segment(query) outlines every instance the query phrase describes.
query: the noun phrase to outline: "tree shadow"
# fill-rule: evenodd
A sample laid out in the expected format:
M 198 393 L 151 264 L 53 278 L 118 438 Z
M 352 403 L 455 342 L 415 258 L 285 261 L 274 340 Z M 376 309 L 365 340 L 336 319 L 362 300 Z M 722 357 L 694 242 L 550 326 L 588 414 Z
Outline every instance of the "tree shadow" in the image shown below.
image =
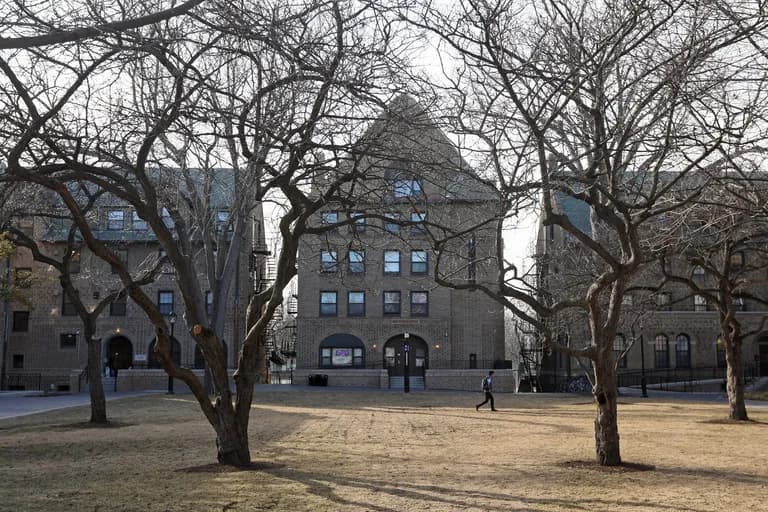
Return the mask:
M 572 510 L 593 510 L 597 509 L 614 510 L 624 507 L 651 508 L 655 510 L 669 510 L 695 512 L 703 512 L 703 510 L 689 507 L 683 509 L 678 505 L 668 505 L 646 501 L 614 500 L 598 498 L 571 499 L 567 498 L 536 498 L 510 492 L 466 491 L 443 486 L 398 482 L 369 478 L 354 478 L 326 473 L 310 472 L 283 467 L 264 470 L 276 477 L 293 481 L 307 487 L 307 492 L 327 500 L 341 506 L 354 506 L 363 509 L 384 512 L 399 512 L 402 508 L 393 508 L 342 496 L 338 492 L 338 487 L 349 487 L 374 494 L 387 494 L 393 497 L 409 500 L 409 510 L 417 510 L 439 504 L 453 509 L 476 508 L 482 503 L 482 511 L 521 512 L 539 509 L 546 510 L 556 507 Z

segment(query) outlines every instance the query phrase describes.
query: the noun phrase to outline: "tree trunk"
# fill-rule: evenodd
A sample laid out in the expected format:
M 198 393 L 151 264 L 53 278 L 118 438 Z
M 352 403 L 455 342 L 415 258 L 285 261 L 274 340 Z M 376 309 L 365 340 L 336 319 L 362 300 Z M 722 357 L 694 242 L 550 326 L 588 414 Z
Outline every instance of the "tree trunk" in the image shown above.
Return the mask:
M 727 377 L 726 376 L 727 388 L 727 393 L 729 405 L 729 419 L 747 421 L 748 417 L 745 403 L 744 390 L 744 380 L 743 376 L 744 370 L 742 350 L 742 345 L 740 340 L 731 340 L 726 342 Z
M 101 362 L 101 340 L 88 337 L 86 340 L 88 353 L 87 364 L 87 371 L 89 383 L 89 390 L 91 409 L 91 414 L 90 423 L 103 424 L 107 423 L 106 404 L 102 379 Z
M 599 351 L 594 369 L 595 382 L 594 395 L 597 405 L 595 424 L 596 458 L 597 463 L 603 466 L 616 466 L 621 464 L 620 448 L 617 418 L 617 400 L 618 396 L 616 375 L 614 363 L 606 351 Z
M 247 422 L 241 422 L 235 413 L 231 403 L 229 405 L 218 400 L 215 408 L 218 420 L 218 425 L 214 426 L 217 433 L 217 458 L 219 463 L 237 467 L 248 467 L 251 463 L 250 450 L 249 448 Z

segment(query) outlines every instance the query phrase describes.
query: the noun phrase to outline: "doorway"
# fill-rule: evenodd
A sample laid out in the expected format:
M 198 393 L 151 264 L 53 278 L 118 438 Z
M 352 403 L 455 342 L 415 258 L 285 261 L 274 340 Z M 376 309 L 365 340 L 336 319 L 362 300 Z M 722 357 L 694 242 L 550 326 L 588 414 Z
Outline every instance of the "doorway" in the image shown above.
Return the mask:
M 426 342 L 418 336 L 402 334 L 391 338 L 385 343 L 383 353 L 384 359 L 383 363 L 388 372 L 390 383 L 390 387 L 399 388 L 404 386 L 404 379 L 407 367 L 408 371 L 410 387 L 424 389 L 425 372 L 428 367 L 428 347 Z
M 759 376 L 768 376 L 768 343 L 761 343 L 759 346 Z
M 133 364 L 133 349 L 131 341 L 127 338 L 123 336 L 117 336 L 110 339 L 107 344 L 107 350 L 106 354 L 109 367 L 117 370 L 130 368 Z

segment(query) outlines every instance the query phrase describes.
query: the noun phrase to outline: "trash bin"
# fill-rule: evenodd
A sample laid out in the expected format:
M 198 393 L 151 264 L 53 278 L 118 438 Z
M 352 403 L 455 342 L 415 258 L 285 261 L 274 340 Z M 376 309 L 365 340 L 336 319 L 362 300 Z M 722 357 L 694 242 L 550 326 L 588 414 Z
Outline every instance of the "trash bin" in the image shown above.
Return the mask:
M 308 384 L 311 386 L 327 386 L 328 382 L 328 375 L 320 374 L 314 374 L 308 376 Z

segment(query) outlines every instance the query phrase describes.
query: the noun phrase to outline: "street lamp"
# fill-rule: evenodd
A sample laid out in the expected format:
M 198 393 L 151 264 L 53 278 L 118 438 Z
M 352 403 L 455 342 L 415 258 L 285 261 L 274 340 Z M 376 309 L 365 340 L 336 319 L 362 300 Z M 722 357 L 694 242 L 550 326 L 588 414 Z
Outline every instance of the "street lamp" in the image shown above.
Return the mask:
M 409 332 L 405 332 L 403 338 L 404 336 L 404 344 L 403 348 L 404 356 L 404 393 L 409 393 L 410 389 L 409 362 L 409 354 L 410 348 L 408 340 L 410 336 Z
M 647 383 L 645 373 L 645 368 L 644 345 L 643 328 L 644 327 L 640 326 L 640 337 L 641 359 L 641 387 L 642 397 L 646 398 L 648 397 L 647 390 Z
M 173 356 L 174 329 L 176 319 L 176 315 L 174 311 L 173 311 L 168 315 L 168 319 L 170 324 L 170 354 L 172 358 Z M 171 395 L 174 394 L 174 385 L 173 378 L 169 373 L 168 378 L 167 394 Z

